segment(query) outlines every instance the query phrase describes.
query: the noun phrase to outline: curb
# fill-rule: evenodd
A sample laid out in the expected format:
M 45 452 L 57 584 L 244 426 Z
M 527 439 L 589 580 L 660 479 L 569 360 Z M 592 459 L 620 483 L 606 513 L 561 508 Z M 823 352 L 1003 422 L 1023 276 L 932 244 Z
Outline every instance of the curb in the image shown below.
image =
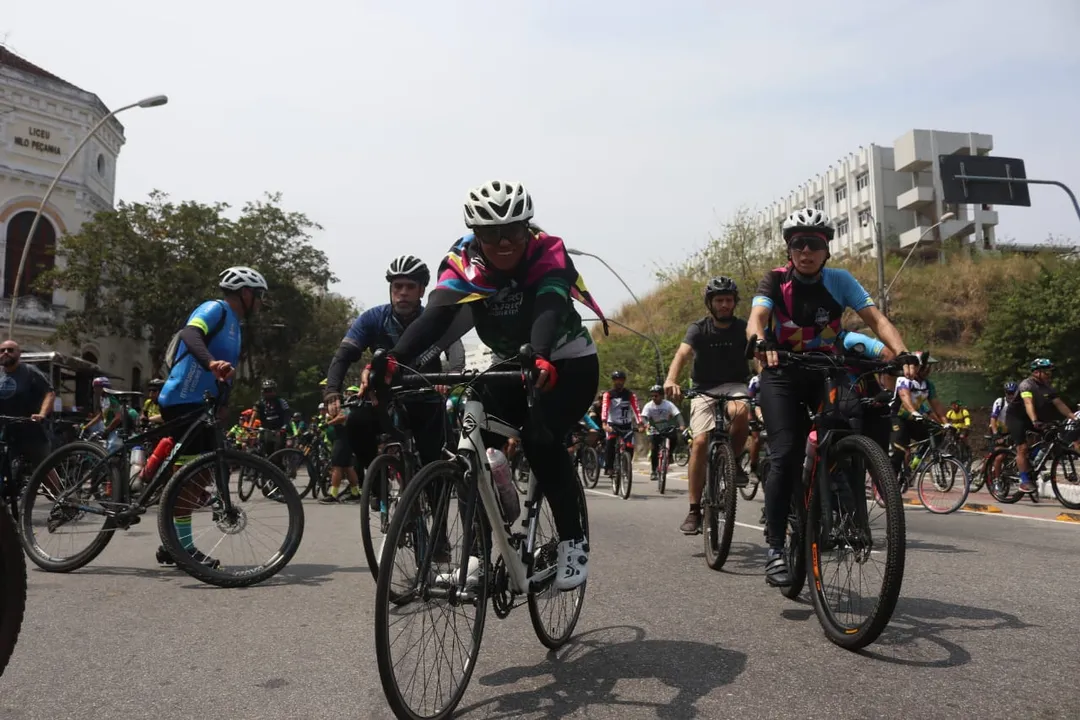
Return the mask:
M 977 512 L 992 513 L 1002 513 L 1003 511 L 998 506 L 973 503 L 969 503 L 962 506 L 962 510 Z
M 923 504 L 917 497 L 910 498 L 904 498 L 904 504 L 914 506 L 922 506 Z
M 1055 519 L 1062 522 L 1080 523 L 1080 513 L 1062 512 Z

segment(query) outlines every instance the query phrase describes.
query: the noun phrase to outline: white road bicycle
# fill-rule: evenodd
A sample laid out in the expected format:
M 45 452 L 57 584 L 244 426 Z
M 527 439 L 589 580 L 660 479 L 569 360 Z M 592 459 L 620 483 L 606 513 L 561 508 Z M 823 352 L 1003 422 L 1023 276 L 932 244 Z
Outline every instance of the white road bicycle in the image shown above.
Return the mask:
M 520 523 L 506 516 L 491 475 L 483 434 L 506 439 L 522 437 L 519 429 L 484 411 L 483 390 L 526 392 L 530 416 L 535 418 L 535 394 L 531 347 L 525 346 L 512 371 L 505 362 L 483 373 L 404 374 L 401 387 L 425 385 L 465 386 L 456 427 L 459 434 L 454 452 L 446 451 L 448 459 L 426 465 L 411 479 L 400 498 L 385 538 L 376 593 L 375 618 L 376 657 L 381 681 L 389 705 L 399 719 L 440 719 L 450 717 L 465 693 L 479 653 L 489 597 L 496 617 L 506 618 L 513 609 L 527 603 L 533 627 L 542 644 L 553 650 L 569 641 L 581 612 L 587 583 L 565 593 L 554 589 L 559 540 L 550 508 L 531 473 Z M 588 533 L 587 509 L 581 484 L 574 483 L 583 530 Z M 529 425 L 547 433 L 543 424 L 533 420 Z

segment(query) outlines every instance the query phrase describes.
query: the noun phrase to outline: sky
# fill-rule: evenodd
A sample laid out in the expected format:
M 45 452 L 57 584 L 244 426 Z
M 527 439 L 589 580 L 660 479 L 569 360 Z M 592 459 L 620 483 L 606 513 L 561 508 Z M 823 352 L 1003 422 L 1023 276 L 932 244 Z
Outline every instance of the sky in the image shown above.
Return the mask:
M 165 92 L 169 105 L 122 114 L 127 140 L 118 164 L 117 199 L 140 201 L 157 188 L 180 200 L 243 202 L 281 191 L 286 209 L 302 211 L 323 226 L 314 242 L 329 255 L 338 290 L 367 307 L 387 301 L 384 267 L 397 254 L 413 252 L 434 266 L 464 229 L 461 208 L 467 189 L 494 178 L 523 182 L 534 197 L 538 223 L 573 247 L 601 255 L 641 297 L 655 284 L 655 269 L 681 260 L 704 244 L 737 209 L 763 207 L 863 144 L 889 144 L 912 127 L 990 133 L 995 154 L 1025 159 L 1028 177 L 1062 180 L 1080 192 L 1080 147 L 1075 132 L 1080 109 L 1080 4 L 1073 0 L 909 0 L 903 3 L 773 1 L 768 3 L 599 1 L 489 2 L 418 0 L 408 3 L 337 0 L 156 3 L 131 0 L 54 0 L 46 9 L 35 3 L 6 2 L 0 21 L 0 39 L 14 52 L 98 96 L 111 108 Z M 1066 196 L 1056 188 L 1036 187 L 1030 208 L 999 208 L 999 236 L 1039 242 L 1051 235 L 1080 239 L 1080 222 Z M 631 298 L 619 281 L 594 259 L 578 258 L 578 267 L 602 307 L 611 311 Z

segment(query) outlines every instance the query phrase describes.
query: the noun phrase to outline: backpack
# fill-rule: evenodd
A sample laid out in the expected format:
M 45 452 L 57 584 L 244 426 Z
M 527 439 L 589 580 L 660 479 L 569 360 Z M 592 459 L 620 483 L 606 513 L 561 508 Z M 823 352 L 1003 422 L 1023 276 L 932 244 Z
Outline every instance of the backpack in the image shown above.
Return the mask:
M 185 347 L 184 353 L 179 353 L 182 329 L 173 335 L 167 347 L 159 375 L 163 379 L 167 379 L 175 366 L 189 354 Z M 224 311 L 220 319 L 205 337 L 205 341 L 208 346 L 212 340 L 224 327 L 227 317 L 227 312 L 224 301 L 218 300 Z

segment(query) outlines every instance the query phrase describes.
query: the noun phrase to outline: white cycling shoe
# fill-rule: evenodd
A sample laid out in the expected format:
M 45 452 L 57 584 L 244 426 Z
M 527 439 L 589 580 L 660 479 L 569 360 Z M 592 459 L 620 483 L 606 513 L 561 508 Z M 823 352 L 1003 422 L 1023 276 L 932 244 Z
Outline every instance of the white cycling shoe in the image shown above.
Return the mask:
M 589 546 L 587 538 L 579 541 L 563 541 L 558 544 L 558 568 L 554 585 L 557 590 L 562 591 L 573 590 L 586 582 L 588 575 L 588 558 Z

